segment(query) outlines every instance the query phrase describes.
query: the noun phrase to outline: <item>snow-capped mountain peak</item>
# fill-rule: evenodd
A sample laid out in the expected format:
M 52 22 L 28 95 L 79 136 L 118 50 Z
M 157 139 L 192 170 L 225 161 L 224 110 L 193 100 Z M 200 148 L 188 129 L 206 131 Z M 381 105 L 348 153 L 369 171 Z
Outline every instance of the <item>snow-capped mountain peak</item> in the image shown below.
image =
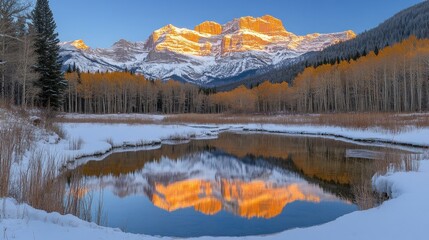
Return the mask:
M 81 40 L 71 42 L 61 43 L 61 51 L 65 69 L 73 63 L 83 71 L 117 71 L 127 68 L 152 78 L 165 79 L 174 78 L 203 85 L 212 84 L 216 81 L 237 76 L 251 70 L 255 70 L 292 59 L 310 51 L 318 51 L 338 42 L 354 38 L 355 34 L 351 31 L 328 34 L 309 34 L 305 36 L 299 36 L 286 30 L 281 20 L 269 15 L 257 18 L 249 16 L 235 19 L 222 25 L 212 21 L 206 21 L 198 25 L 193 29 L 180 28 L 170 24 L 154 31 L 146 41 L 135 43 L 122 39 L 115 43 L 110 49 L 91 49 Z
M 60 44 L 61 50 L 82 50 L 84 51 L 90 49 L 90 47 L 85 44 L 83 40 L 79 39 L 80 40 L 76 40 L 67 42 L 61 42 Z

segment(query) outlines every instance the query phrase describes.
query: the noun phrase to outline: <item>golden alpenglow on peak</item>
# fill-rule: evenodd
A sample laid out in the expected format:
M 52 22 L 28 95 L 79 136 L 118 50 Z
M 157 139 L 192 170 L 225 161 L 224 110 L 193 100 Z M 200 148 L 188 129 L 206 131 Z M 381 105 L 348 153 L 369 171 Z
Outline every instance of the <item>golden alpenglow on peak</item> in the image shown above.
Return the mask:
M 175 31 L 176 27 L 171 24 L 169 24 L 159 29 L 154 31 L 152 35 L 153 41 L 153 42 L 157 42 L 160 37 L 165 34 L 173 34 L 177 31 Z
M 89 49 L 89 46 L 86 45 L 83 40 L 76 40 L 74 41 L 70 44 L 78 49 L 85 50 Z
M 222 25 L 221 25 L 218 23 L 211 21 L 206 21 L 202 23 L 196 26 L 195 26 L 194 30 L 200 33 L 202 33 L 214 35 L 218 35 L 222 33 Z
M 151 35 L 150 45 L 154 46 L 154 49 L 159 52 L 168 51 L 183 54 L 188 54 L 198 56 L 203 56 L 210 55 L 211 51 L 211 44 L 208 42 L 200 42 L 200 38 L 204 35 L 196 31 L 191 30 L 184 28 L 178 28 L 170 24 L 153 32 L 152 37 Z
M 251 30 L 256 32 L 270 35 L 271 34 L 276 34 L 281 33 L 286 31 L 281 20 L 269 15 L 265 15 L 265 16 L 257 18 L 251 17 L 252 16 L 243 17 L 239 19 L 239 29 L 246 29 Z
M 349 39 L 352 39 L 356 37 L 357 36 L 355 32 L 351 30 L 348 30 L 344 32 L 346 33 L 346 34 Z
M 194 56 L 209 56 L 218 59 L 225 56 L 237 53 L 250 52 L 257 52 L 272 56 L 281 54 L 287 55 L 290 50 L 297 54 L 305 53 L 310 50 L 320 50 L 334 43 L 350 39 L 356 35 L 352 32 L 347 32 L 331 34 L 316 34 L 305 36 L 298 36 L 286 30 L 281 20 L 269 15 L 259 17 L 246 16 L 234 19 L 222 25 L 216 22 L 210 21 L 206 21 L 199 24 L 193 29 L 181 28 L 169 24 L 153 32 L 146 44 L 146 49 L 150 52 L 152 52 L 146 60 L 153 61 L 159 61 L 164 57 L 163 61 L 170 60 L 170 53 Z

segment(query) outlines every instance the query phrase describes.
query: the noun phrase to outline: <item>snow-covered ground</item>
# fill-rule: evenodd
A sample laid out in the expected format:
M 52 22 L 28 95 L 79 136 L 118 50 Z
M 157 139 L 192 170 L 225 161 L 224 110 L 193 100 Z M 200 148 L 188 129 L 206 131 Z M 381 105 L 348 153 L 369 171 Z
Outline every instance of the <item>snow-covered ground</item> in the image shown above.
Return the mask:
M 376 129 L 370 129 L 362 130 L 328 126 L 324 127 L 316 126 L 260 124 L 208 125 L 198 125 L 132 124 L 60 123 L 66 134 L 66 139 L 54 142 L 52 136 L 39 134 L 36 148 L 59 155 L 58 159 L 65 159 L 72 160 L 86 156 L 107 154 L 113 150 L 141 146 L 147 146 L 156 147 L 163 143 L 173 140 L 181 140 L 216 137 L 218 133 L 226 130 L 237 131 L 260 131 L 276 133 L 318 135 L 341 138 L 348 141 L 352 140 L 384 143 L 388 142 L 424 146 L 429 146 L 429 128 L 410 128 L 405 131 L 394 133 Z M 392 199 L 385 202 L 379 207 L 365 211 L 356 212 L 343 216 L 332 222 L 323 225 L 302 229 L 289 230 L 278 234 L 265 236 L 247 237 L 249 239 L 257 239 L 261 238 L 270 239 L 426 239 L 429 232 L 429 204 L 429 189 L 426 185 L 429 181 L 429 160 L 421 162 L 419 172 L 394 173 L 374 179 L 374 185 L 377 190 L 389 193 Z M 149 239 L 153 237 L 124 233 L 116 229 L 101 227 L 94 224 L 85 222 L 73 216 L 62 216 L 56 213 L 47 213 L 33 208 L 24 204 L 16 204 L 13 199 L 2 199 L 0 207 L 0 239 Z M 160 117 L 146 117 L 155 120 Z M 110 116 L 111 119 L 119 116 Z
M 408 127 L 408 128 L 398 132 L 393 132 L 378 128 L 362 129 L 353 129 L 341 127 L 329 126 L 296 125 L 288 125 L 264 124 L 260 125 L 251 124 L 243 126 L 244 130 L 253 131 L 259 131 L 277 133 L 299 134 L 316 135 L 334 137 L 357 141 L 361 141 L 377 143 L 387 143 L 407 145 L 413 145 L 421 147 L 429 147 L 429 128 L 422 128 Z
M 123 124 L 106 124 L 84 123 L 63 123 L 61 125 L 66 134 L 67 139 L 62 141 L 57 144 L 49 146 L 53 152 L 60 152 L 65 155 L 67 159 L 74 159 L 86 156 L 99 155 L 107 153 L 116 148 L 126 148 L 143 146 L 160 145 L 163 141 L 174 140 L 187 140 L 193 138 L 204 138 L 218 135 L 218 132 L 202 128 L 198 128 L 182 125 L 159 125 L 151 124 L 139 125 L 135 124 L 131 125 Z M 81 141 L 81 146 L 77 149 L 70 148 L 70 141 Z
M 132 147 L 159 146 L 164 142 L 172 140 L 184 140 L 216 137 L 221 131 L 261 132 L 291 134 L 316 135 L 316 136 L 333 137 L 350 141 L 362 141 L 372 143 L 391 143 L 429 147 L 429 128 L 411 128 L 405 131 L 395 133 L 391 132 L 383 131 L 379 129 L 370 129 L 362 130 L 328 126 L 324 127 L 318 126 L 288 125 L 262 124 L 242 124 L 220 125 L 185 125 L 130 124 L 71 123 L 61 123 L 62 128 L 66 133 L 66 138 L 55 144 L 47 144 L 44 142 L 39 143 L 39 148 L 47 149 L 51 152 L 63 155 L 62 159 L 71 160 L 88 156 L 101 155 L 108 153 L 115 149 L 120 150 Z M 81 142 L 79 148 L 73 147 L 73 142 Z

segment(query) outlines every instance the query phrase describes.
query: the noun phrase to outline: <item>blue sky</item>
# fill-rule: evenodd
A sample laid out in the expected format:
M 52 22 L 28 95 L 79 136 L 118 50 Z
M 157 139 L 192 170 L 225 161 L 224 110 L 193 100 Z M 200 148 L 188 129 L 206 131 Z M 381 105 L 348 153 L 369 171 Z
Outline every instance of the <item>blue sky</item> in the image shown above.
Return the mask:
M 287 30 L 300 35 L 316 32 L 324 33 L 341 31 L 350 29 L 358 33 L 376 26 L 397 12 L 422 1 L 420 0 L 150 0 L 50 0 L 50 5 L 55 17 L 61 42 L 78 39 L 82 39 L 91 47 L 108 47 L 118 40 L 122 38 L 132 41 L 144 41 L 155 30 L 170 23 L 178 27 L 184 27 L 193 29 L 194 26 L 206 20 L 214 21 L 223 24 L 235 18 L 243 16 L 262 16 L 268 14 L 281 19 Z

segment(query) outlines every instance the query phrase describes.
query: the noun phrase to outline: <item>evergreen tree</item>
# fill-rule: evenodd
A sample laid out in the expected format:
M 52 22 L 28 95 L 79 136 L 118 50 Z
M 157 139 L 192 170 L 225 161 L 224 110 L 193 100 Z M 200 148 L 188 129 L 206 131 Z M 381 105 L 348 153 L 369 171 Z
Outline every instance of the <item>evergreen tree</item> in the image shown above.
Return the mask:
M 374 50 L 375 55 L 378 55 L 379 54 L 379 50 L 377 46 L 376 46 Z
M 37 0 L 36 5 L 31 15 L 36 34 L 35 43 L 35 51 L 37 55 L 37 63 L 34 70 L 39 74 L 39 78 L 35 85 L 40 88 L 39 100 L 41 105 L 50 109 L 58 110 L 62 103 L 62 98 L 63 92 L 66 86 L 66 82 L 63 77 L 61 69 L 62 67 L 62 63 L 59 56 L 58 35 L 56 32 L 56 24 L 53 17 L 53 14 L 49 6 L 49 0 Z

